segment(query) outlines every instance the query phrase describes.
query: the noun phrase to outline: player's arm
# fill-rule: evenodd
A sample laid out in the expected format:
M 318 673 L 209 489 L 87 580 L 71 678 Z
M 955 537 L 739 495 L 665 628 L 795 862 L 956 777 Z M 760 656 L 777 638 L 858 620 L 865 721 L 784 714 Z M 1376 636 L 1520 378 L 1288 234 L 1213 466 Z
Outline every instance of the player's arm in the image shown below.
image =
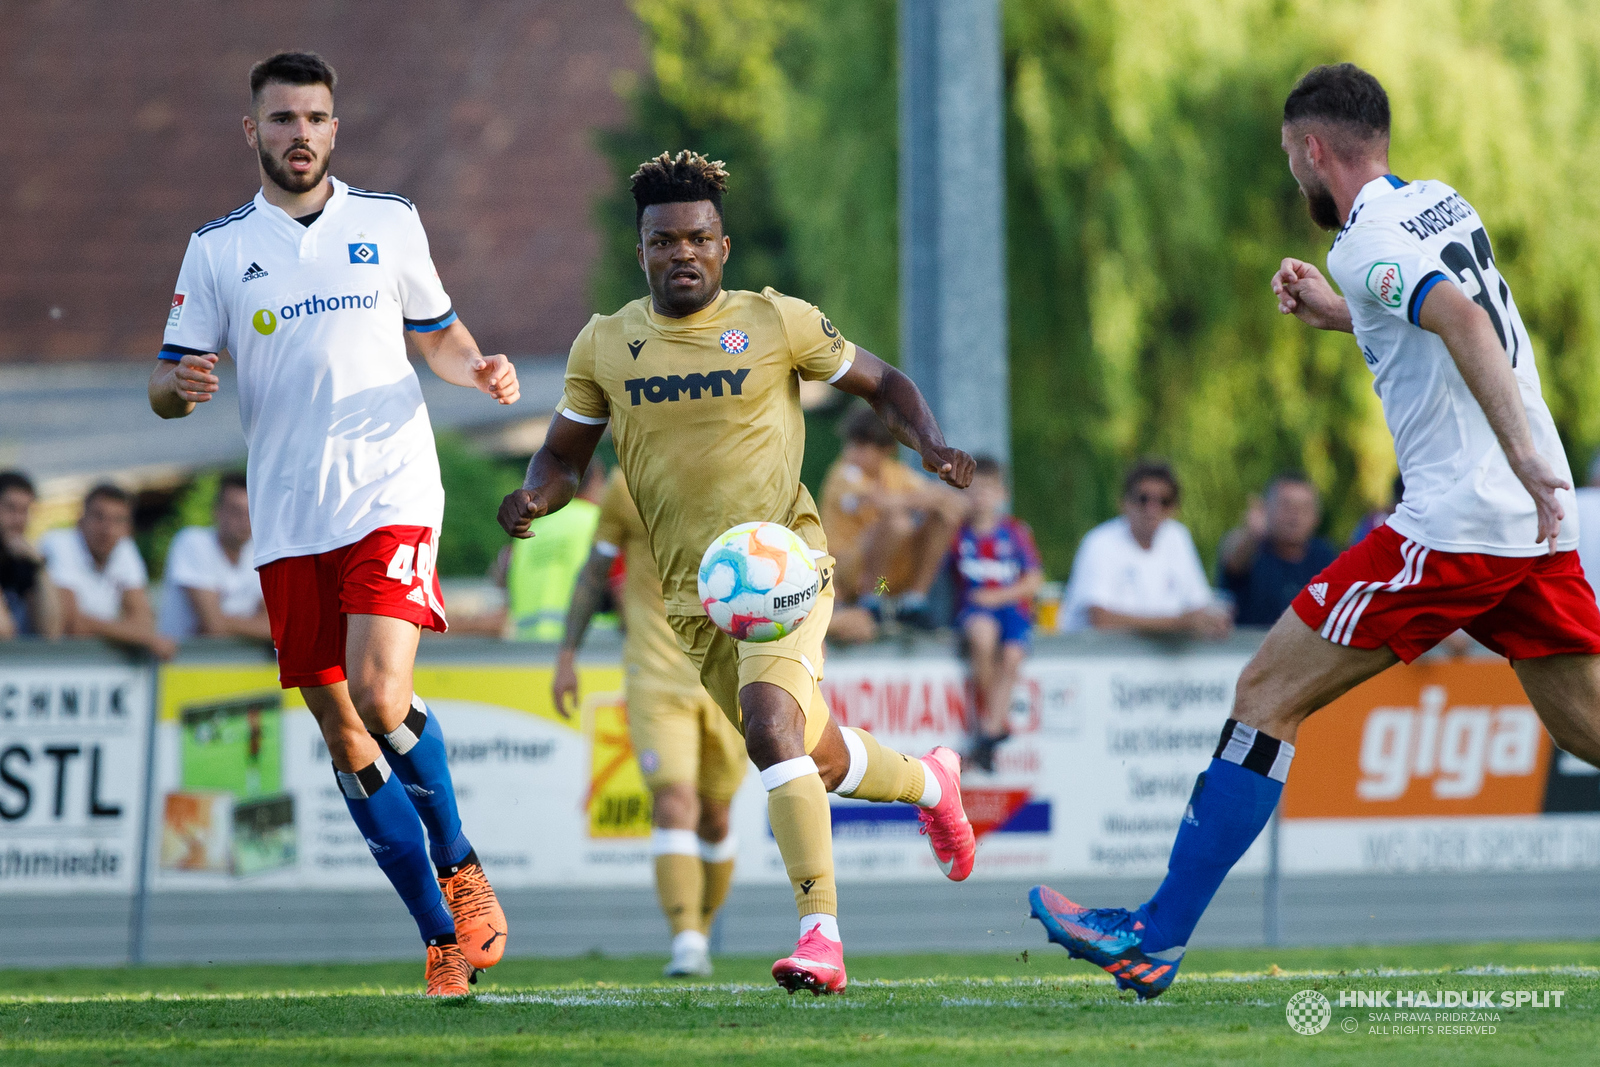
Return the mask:
M 552 697 L 557 711 L 565 718 L 572 717 L 566 703 L 570 700 L 575 710 L 578 702 L 578 682 L 575 666 L 575 657 L 593 617 L 602 605 L 615 552 L 608 553 L 597 542 L 577 578 L 565 622 L 564 636 L 558 653 L 557 664 L 552 686 Z
M 866 400 L 899 441 L 920 454 L 925 469 L 936 474 L 950 485 L 963 489 L 970 485 L 974 467 L 973 458 L 966 452 L 946 445 L 940 428 L 920 391 L 908 376 L 857 345 L 854 361 L 844 375 L 834 382 L 837 388 Z
M 219 355 L 213 353 L 184 352 L 178 360 L 159 358 L 148 383 L 149 402 L 153 411 L 163 419 L 181 418 L 190 414 L 197 404 L 209 401 L 219 388 L 219 377 L 213 372 Z
M 1454 284 L 1437 284 L 1425 296 L 1417 320 L 1421 327 L 1441 337 L 1471 392 L 1484 413 L 1515 474 L 1536 502 L 1538 522 L 1537 542 L 1547 542 L 1549 553 L 1555 553 L 1564 511 L 1556 495 L 1558 489 L 1572 489 L 1535 449 L 1518 383 L 1509 358 L 1487 313 Z
M 483 356 L 468 329 L 457 319 L 442 329 L 412 333 L 413 341 L 433 372 L 443 380 L 462 387 L 475 388 L 493 397 L 502 405 L 514 404 L 521 394 L 515 367 L 504 354 Z
M 498 523 L 512 537 L 523 539 L 533 536 L 527 529 L 534 519 L 562 508 L 573 498 L 606 427 L 604 423 L 592 424 L 578 421 L 559 411 L 551 420 L 544 445 L 530 460 L 523 486 L 504 497 L 497 514 Z
M 1353 323 L 1346 300 L 1337 293 L 1314 265 L 1292 258 L 1285 258 L 1271 280 L 1272 289 L 1277 299 L 1280 313 L 1294 315 L 1315 328 L 1354 333 Z

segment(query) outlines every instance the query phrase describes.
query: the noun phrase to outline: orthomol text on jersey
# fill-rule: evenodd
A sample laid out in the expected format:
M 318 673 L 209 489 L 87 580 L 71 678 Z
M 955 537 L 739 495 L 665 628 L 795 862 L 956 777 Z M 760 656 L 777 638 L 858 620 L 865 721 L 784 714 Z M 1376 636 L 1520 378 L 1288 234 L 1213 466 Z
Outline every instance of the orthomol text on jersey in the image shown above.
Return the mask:
M 279 308 L 276 313 L 270 309 L 259 309 L 252 318 L 252 323 L 257 332 L 263 335 L 270 335 L 275 331 L 280 320 L 286 321 L 330 311 L 375 308 L 379 295 L 378 290 L 372 293 L 330 296 L 315 296 Z
M 658 376 L 630 379 L 624 382 L 624 388 L 629 392 L 632 406 L 639 406 L 642 398 L 652 403 L 678 400 L 686 391 L 691 399 L 699 400 L 706 392 L 712 397 L 723 397 L 725 383 L 731 396 L 742 396 L 742 385 L 751 368 L 744 368 L 739 370 L 718 370 L 680 375 Z

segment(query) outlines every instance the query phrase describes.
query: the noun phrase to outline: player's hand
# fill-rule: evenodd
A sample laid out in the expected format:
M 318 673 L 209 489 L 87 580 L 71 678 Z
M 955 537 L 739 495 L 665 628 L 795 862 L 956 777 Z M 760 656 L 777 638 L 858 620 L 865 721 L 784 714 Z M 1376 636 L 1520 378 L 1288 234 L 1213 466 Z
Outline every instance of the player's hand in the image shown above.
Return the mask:
M 570 701 L 575 711 L 578 705 L 578 681 L 574 662 L 575 658 L 573 650 L 563 647 L 559 652 L 552 683 L 552 697 L 555 708 L 562 717 L 570 720 L 571 714 L 566 703 Z
M 533 520 L 544 515 L 548 510 L 548 504 L 540 494 L 533 490 L 519 488 L 504 497 L 497 513 L 497 520 L 503 529 L 513 538 L 526 539 L 533 536 L 528 529 Z
M 1555 555 L 1564 510 L 1556 494 L 1558 490 L 1571 490 L 1571 485 L 1556 474 L 1547 461 L 1536 452 L 1530 452 L 1528 459 L 1512 464 L 1514 472 L 1533 498 L 1536 505 L 1538 524 L 1536 542 L 1547 544 L 1548 554 Z
M 150 637 L 148 643 L 149 650 L 154 657 L 163 662 L 171 661 L 176 655 L 179 649 L 178 643 L 174 640 L 163 635 L 157 634 Z
M 970 485 L 974 470 L 974 458 L 964 451 L 943 445 L 927 446 L 921 453 L 924 469 L 939 476 L 943 481 L 957 488 L 965 489 Z
M 176 396 L 184 402 L 197 404 L 207 402 L 220 387 L 220 378 L 213 372 L 219 356 L 214 353 L 199 354 L 185 353 L 178 362 L 173 377 L 172 388 Z
M 520 398 L 520 387 L 515 366 L 504 354 L 491 356 L 478 356 L 469 363 L 469 368 L 478 389 L 494 398 L 502 405 L 514 404 Z
M 1293 315 L 1315 328 L 1354 332 L 1346 301 L 1336 293 L 1318 269 L 1312 264 L 1286 257 L 1272 278 L 1272 289 L 1277 299 L 1280 313 Z

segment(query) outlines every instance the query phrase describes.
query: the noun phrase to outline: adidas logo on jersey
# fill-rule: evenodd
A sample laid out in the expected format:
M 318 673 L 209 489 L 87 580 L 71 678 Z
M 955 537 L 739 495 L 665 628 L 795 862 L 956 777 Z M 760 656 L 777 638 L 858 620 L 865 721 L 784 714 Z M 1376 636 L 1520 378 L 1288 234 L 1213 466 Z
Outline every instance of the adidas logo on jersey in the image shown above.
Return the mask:
M 425 604 L 426 600 L 425 595 L 421 586 L 418 586 L 413 588 L 407 596 L 406 599 L 420 605 Z
M 241 282 L 247 282 L 268 276 L 268 272 L 264 269 L 256 262 L 252 262 L 241 278 Z
M 1324 582 L 1318 582 L 1308 586 L 1308 592 L 1319 607 L 1324 606 L 1328 589 L 1328 583 Z

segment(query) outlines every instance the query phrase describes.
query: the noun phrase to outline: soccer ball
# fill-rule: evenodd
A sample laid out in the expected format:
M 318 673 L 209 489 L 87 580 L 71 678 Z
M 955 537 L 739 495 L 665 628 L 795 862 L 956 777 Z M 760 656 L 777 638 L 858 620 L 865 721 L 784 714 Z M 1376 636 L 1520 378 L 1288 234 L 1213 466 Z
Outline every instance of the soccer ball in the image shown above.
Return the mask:
M 768 522 L 751 522 L 737 525 L 714 539 L 703 555 L 698 574 L 698 593 L 708 616 L 719 628 L 737 640 L 756 642 L 774 641 L 795 631 L 812 610 L 820 587 L 820 574 L 811 550 L 801 538 L 784 526 Z

